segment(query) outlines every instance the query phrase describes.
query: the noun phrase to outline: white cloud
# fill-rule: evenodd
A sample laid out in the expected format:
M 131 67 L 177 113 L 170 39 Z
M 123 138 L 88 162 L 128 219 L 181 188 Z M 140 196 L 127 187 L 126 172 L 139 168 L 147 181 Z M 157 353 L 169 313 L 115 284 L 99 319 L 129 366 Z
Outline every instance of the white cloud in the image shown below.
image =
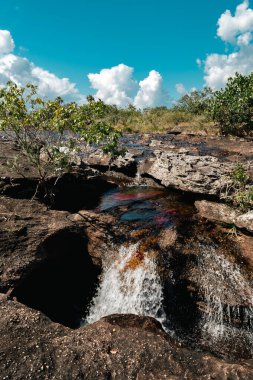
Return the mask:
M 205 80 L 207 85 L 213 88 L 218 89 L 222 87 L 226 84 L 228 78 L 234 76 L 236 72 L 240 72 L 241 74 L 248 75 L 253 71 L 253 46 L 249 44 L 249 46 L 242 48 L 239 52 L 235 52 L 228 55 L 211 54 L 207 58 L 205 64 Z
M 134 100 L 134 104 L 136 107 L 141 109 L 151 107 L 155 107 L 159 106 L 164 105 L 168 102 L 168 95 L 163 87 L 163 79 L 161 75 L 156 70 L 151 70 L 147 78 L 139 82 L 139 90 Z
M 69 78 L 60 78 L 53 74 L 35 65 L 26 58 L 13 54 L 12 52 L 15 46 L 12 38 L 10 32 L 2 30 L 0 30 L 0 86 L 4 86 L 9 79 L 20 86 L 24 86 L 26 83 L 30 82 L 38 86 L 38 95 L 51 98 L 60 96 L 67 101 L 76 101 L 80 103 L 85 101 L 85 98 L 77 89 L 75 84 L 70 82 Z
M 132 79 L 133 70 L 134 69 L 130 67 L 123 64 L 118 65 L 108 69 L 103 69 L 97 74 L 92 73 L 88 74 L 88 79 L 90 80 L 91 86 L 93 89 L 97 90 L 95 97 L 101 99 L 106 103 L 116 105 L 122 107 L 128 106 L 132 101 L 131 95 L 138 84 Z
M 252 39 L 252 33 L 248 32 L 245 33 L 240 35 L 239 35 L 237 39 L 237 45 L 240 46 L 245 46 L 249 45 Z
M 235 43 L 236 37 L 247 32 L 253 31 L 253 10 L 249 8 L 249 2 L 250 1 L 246 0 L 237 6 L 234 17 L 230 10 L 226 10 L 221 16 L 218 21 L 218 26 L 217 35 L 224 41 L 228 42 Z
M 72 98 L 76 100 L 82 100 L 82 95 L 78 91 L 75 84 L 70 82 L 69 78 L 60 78 L 53 74 L 41 68 L 32 65 L 31 69 L 31 73 L 38 86 L 38 90 L 41 95 L 50 97 L 59 96 L 69 100 Z
M 207 85 L 215 89 L 219 89 L 225 85 L 229 77 L 233 77 L 236 72 L 246 75 L 250 74 L 253 70 L 253 46 L 251 42 L 252 41 L 253 23 L 253 10 L 249 8 L 249 2 L 246 0 L 237 6 L 234 17 L 229 10 L 222 14 L 218 21 L 218 27 L 217 34 L 223 41 L 232 43 L 234 50 L 229 54 L 209 54 L 204 62 L 205 79 L 206 85 Z
M 143 109 L 143 108 L 159 106 L 165 104 L 167 101 L 167 96 L 163 88 L 162 82 L 163 82 L 162 76 L 155 70 L 150 71 L 148 77 L 138 83 L 133 77 L 133 68 L 123 64 L 106 69 L 102 69 L 99 73 L 95 74 L 92 73 L 88 75 L 92 88 L 97 90 L 95 97 L 102 100 L 107 104 L 116 105 L 120 107 L 124 107 L 133 104 L 138 108 Z
M 0 54 L 7 54 L 13 51 L 15 47 L 15 45 L 11 35 L 9 31 L 5 30 L 0 30 Z
M 185 94 L 187 92 L 184 85 L 181 83 L 178 84 L 177 83 L 175 87 L 177 92 L 181 95 Z
M 133 68 L 123 64 L 107 69 L 103 69 L 98 73 L 90 73 L 88 76 L 92 87 L 96 92 L 95 97 L 101 99 L 108 104 L 114 104 L 121 107 L 125 107 L 132 103 L 139 108 L 153 107 L 163 105 L 168 102 L 168 96 L 163 87 L 163 78 L 157 71 L 152 70 L 146 78 L 138 83 L 133 77 Z M 68 78 L 60 78 L 54 74 L 36 65 L 24 57 L 13 53 L 15 45 L 10 32 L 5 30 L 0 30 L 0 87 L 5 86 L 7 81 L 11 80 L 19 86 L 23 86 L 29 82 L 35 84 L 38 88 L 38 94 L 43 97 L 52 98 L 59 96 L 66 101 L 75 101 L 79 103 L 85 102 L 85 96 L 80 93 L 75 84 L 71 82 Z

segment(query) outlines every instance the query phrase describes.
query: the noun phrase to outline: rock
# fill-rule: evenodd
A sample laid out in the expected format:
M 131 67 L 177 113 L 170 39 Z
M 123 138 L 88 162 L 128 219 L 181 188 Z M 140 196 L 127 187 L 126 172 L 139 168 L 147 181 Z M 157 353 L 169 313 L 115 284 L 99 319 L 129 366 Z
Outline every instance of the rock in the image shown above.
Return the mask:
M 146 161 L 140 168 L 140 172 L 143 176 L 147 175 L 151 176 L 157 180 L 163 185 L 167 187 L 173 187 L 181 190 L 198 193 L 213 195 L 219 195 L 221 191 L 225 189 L 231 182 L 229 178 L 232 168 L 232 164 L 220 162 L 218 158 L 210 156 L 196 156 L 177 153 L 158 151 L 154 151 L 156 157 L 153 162 Z
M 164 300 L 164 308 L 170 328 L 175 331 L 177 336 L 184 340 L 185 338 L 195 341 L 196 347 L 227 357 L 246 358 L 252 357 L 253 343 L 251 335 L 243 334 L 247 329 L 248 320 L 243 317 L 252 309 L 252 285 L 253 281 L 252 262 L 252 250 L 253 238 L 240 233 L 236 236 L 228 234 L 227 230 L 196 217 L 182 222 L 178 225 L 175 234 L 171 231 L 171 242 L 162 247 L 158 240 L 158 244 L 163 251 L 159 251 L 158 262 L 159 273 L 163 284 Z M 201 328 L 205 316 L 212 316 L 213 324 L 219 326 L 220 321 L 217 309 L 222 305 L 223 310 L 240 310 L 240 318 L 231 312 L 230 326 L 239 328 L 235 336 L 227 334 L 224 340 L 219 338 L 210 336 L 206 339 Z M 227 315 L 225 311 L 221 318 L 225 323 Z
M 0 256 L 0 291 L 15 297 L 23 303 L 36 309 L 41 310 L 53 320 L 74 328 L 79 325 L 81 316 L 85 314 L 87 306 L 94 294 L 104 253 L 110 249 L 115 221 L 113 217 L 105 215 L 84 211 L 77 214 L 71 214 L 63 211 L 49 210 L 43 205 L 36 201 L 26 200 L 19 200 L 2 197 L 1 202 L 1 214 L 4 218 L 1 224 L 0 239 L 1 243 Z
M 239 247 L 240 252 L 241 256 L 245 259 L 248 264 L 249 269 L 253 274 L 253 237 L 241 233 L 234 236 L 233 237 L 234 241 L 235 239 L 235 245 L 236 243 Z
M 165 333 L 158 322 L 149 317 L 140 317 L 133 315 L 114 315 L 106 317 L 95 323 L 73 331 L 53 323 L 40 313 L 10 301 L 1 301 L 0 306 L 0 332 L 1 336 L 0 347 L 1 354 L 0 358 L 1 378 L 22 379 L 71 379 L 120 379 L 124 380 L 133 379 L 152 379 L 156 380 L 169 379 L 189 379 L 220 378 L 228 380 L 234 377 L 249 380 L 253 378 L 253 366 L 251 362 L 233 363 L 218 358 L 209 354 L 190 350 Z
M 137 169 L 137 165 L 134 157 L 135 155 L 131 153 L 127 152 L 124 156 L 120 156 L 115 159 L 111 162 L 111 158 L 109 155 L 105 155 L 101 149 L 97 149 L 96 151 L 90 154 L 87 158 L 83 159 L 83 162 L 94 168 L 98 168 L 104 171 L 108 170 L 110 167 L 110 170 L 123 173 L 128 175 L 132 177 L 136 174 Z
M 243 228 L 248 230 L 249 232 L 253 232 L 253 210 L 249 211 L 243 214 L 237 209 L 235 209 L 227 205 L 203 200 L 201 201 L 196 201 L 195 204 L 200 216 L 215 222 L 219 222 L 231 225 L 235 225 L 239 228 Z
M 177 234 L 176 229 L 166 229 L 162 231 L 161 232 L 158 236 L 158 243 L 160 248 L 162 249 L 166 249 L 173 245 L 176 241 L 177 237 Z
M 253 210 L 251 210 L 246 213 L 237 217 L 236 222 L 235 224 L 240 228 L 244 228 L 253 233 Z
M 159 146 L 164 145 L 164 142 L 160 140 L 151 140 L 150 144 L 148 145 L 151 147 L 155 147 Z
M 217 222 L 219 222 L 227 224 L 232 225 L 236 223 L 236 219 L 239 217 L 240 213 L 239 211 L 227 205 L 220 203 L 212 202 L 203 200 L 201 201 L 197 201 L 196 200 L 195 205 L 200 216 L 212 221 Z

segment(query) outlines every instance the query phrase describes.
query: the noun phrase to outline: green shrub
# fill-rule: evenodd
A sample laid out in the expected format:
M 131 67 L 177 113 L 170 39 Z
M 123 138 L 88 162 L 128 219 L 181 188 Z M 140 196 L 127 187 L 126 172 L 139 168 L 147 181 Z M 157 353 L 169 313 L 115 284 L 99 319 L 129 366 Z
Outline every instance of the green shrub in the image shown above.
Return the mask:
M 253 186 L 251 186 L 247 189 L 245 189 L 237 192 L 234 197 L 234 202 L 238 207 L 244 211 L 249 211 L 247 210 L 253 209 Z
M 234 77 L 229 79 L 224 89 L 216 92 L 210 106 L 210 113 L 213 120 L 218 123 L 221 133 L 227 135 L 229 134 L 237 136 L 244 136 L 253 132 L 253 72 L 248 77 L 237 73 Z
M 119 137 L 122 135 L 117 131 L 107 122 L 103 120 L 106 109 L 105 105 L 101 100 L 96 101 L 90 95 L 87 99 L 88 103 L 80 106 L 75 103 L 64 104 L 61 98 L 57 98 L 52 101 L 46 101 L 40 98 L 37 93 L 37 88 L 31 84 L 27 84 L 24 88 L 18 86 L 12 82 L 8 82 L 6 86 L 0 89 L 0 130 L 4 131 L 10 138 L 14 140 L 20 149 L 20 155 L 24 155 L 38 178 L 38 189 L 45 199 L 51 199 L 52 192 L 52 188 L 48 189 L 48 179 L 52 176 L 56 176 L 56 183 L 62 174 L 71 170 L 74 157 L 78 149 L 78 140 L 81 138 L 84 144 L 101 144 L 104 152 L 109 154 L 113 157 L 123 152 L 118 148 Z M 18 155 L 9 164 L 15 171 L 24 176 L 25 175 Z
M 209 87 L 205 87 L 202 91 L 194 90 L 189 93 L 182 96 L 177 103 L 173 108 L 176 110 L 182 111 L 195 115 L 202 115 L 208 110 L 210 101 L 212 98 L 213 94 L 213 90 Z
M 235 206 L 239 207 L 242 211 L 246 211 L 252 208 L 253 208 L 253 186 L 249 184 L 250 180 L 249 175 L 245 167 L 240 163 L 236 163 L 231 174 L 231 178 L 233 181 L 233 188 L 232 201 Z
M 249 176 L 246 169 L 245 168 L 241 163 L 236 163 L 236 164 L 233 169 L 231 177 L 239 186 L 244 187 L 245 187 L 249 179 Z

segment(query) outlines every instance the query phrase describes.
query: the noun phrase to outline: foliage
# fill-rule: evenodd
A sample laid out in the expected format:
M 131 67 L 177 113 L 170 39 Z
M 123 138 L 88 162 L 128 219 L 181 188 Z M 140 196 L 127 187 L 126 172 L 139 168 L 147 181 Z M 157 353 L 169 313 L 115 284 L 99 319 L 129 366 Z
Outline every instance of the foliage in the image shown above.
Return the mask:
M 202 129 L 210 125 L 210 121 L 208 120 L 206 111 L 207 105 L 212 94 L 212 89 L 206 88 L 202 91 L 194 91 L 190 94 L 184 96 L 177 104 L 170 108 L 163 106 L 141 110 L 136 109 L 133 105 L 130 105 L 126 108 L 119 108 L 115 106 L 107 105 L 104 107 L 106 108 L 104 120 L 118 129 L 125 132 L 164 132 L 173 128 L 179 125 L 186 128 L 195 129 Z
M 208 110 L 210 102 L 212 98 L 213 94 L 213 90 L 209 87 L 205 87 L 202 91 L 194 90 L 189 93 L 182 96 L 181 98 L 174 107 L 174 109 L 195 115 L 202 115 Z
M 6 87 L 0 89 L 0 129 L 16 141 L 22 155 L 24 155 L 32 167 L 39 179 L 38 189 L 48 198 L 53 189 L 47 189 L 47 180 L 49 176 L 56 175 L 57 179 L 65 172 L 71 170 L 73 159 L 73 155 L 79 150 L 79 141 L 78 136 L 88 144 L 101 144 L 104 151 L 114 157 L 122 153 L 118 148 L 118 144 L 121 133 L 115 130 L 111 125 L 102 120 L 106 111 L 106 107 L 102 101 L 95 101 L 93 97 L 88 97 L 88 103 L 84 105 L 80 106 L 75 103 L 64 104 L 61 98 L 46 101 L 39 97 L 37 93 L 37 89 L 33 84 L 28 84 L 24 87 L 19 87 L 12 82 L 8 82 Z M 11 164 L 14 169 L 22 173 L 19 157 L 15 157 Z
M 179 125 L 179 124 L 186 128 L 192 128 L 202 129 L 208 122 L 205 115 L 195 115 L 178 109 L 163 107 L 148 108 L 141 111 L 131 105 L 127 108 L 123 109 L 118 108 L 115 106 L 106 106 L 107 110 L 105 114 L 104 120 L 112 125 L 119 130 L 126 132 L 138 132 L 142 133 L 151 132 L 165 132 Z
M 227 135 L 229 134 L 239 136 L 243 136 L 253 132 L 253 72 L 248 77 L 237 73 L 234 78 L 229 78 L 227 84 L 224 89 L 216 92 L 210 106 L 210 113 L 213 120 L 218 123 L 221 133 Z
M 253 186 L 248 185 L 249 181 L 249 176 L 247 171 L 244 166 L 240 163 L 237 163 L 234 167 L 234 168 L 231 175 L 231 179 L 233 180 L 233 184 L 234 192 L 232 198 L 233 203 L 242 210 L 246 211 L 249 209 L 253 208 Z
M 244 211 L 246 211 L 252 209 L 253 209 L 253 186 L 249 186 L 249 188 L 236 192 L 235 196 L 234 197 L 234 203 L 238 206 Z
M 232 174 L 231 176 L 234 181 L 242 187 L 245 187 L 249 179 L 249 176 L 246 169 L 245 168 L 241 163 L 236 163 L 236 164 L 233 169 Z

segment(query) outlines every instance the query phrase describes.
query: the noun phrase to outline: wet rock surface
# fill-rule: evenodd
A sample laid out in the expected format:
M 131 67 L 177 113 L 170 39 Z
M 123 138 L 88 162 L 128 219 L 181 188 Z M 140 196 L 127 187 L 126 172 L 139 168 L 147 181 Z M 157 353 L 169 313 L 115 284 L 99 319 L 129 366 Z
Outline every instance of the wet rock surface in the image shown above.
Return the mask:
M 252 306 L 253 262 L 252 211 L 244 215 L 224 205 L 202 200 L 196 203 L 199 214 L 195 213 L 189 192 L 218 197 L 222 188 L 228 184 L 232 165 L 239 160 L 248 166 L 252 176 L 252 142 L 235 140 L 224 141 L 215 137 L 186 136 L 180 133 L 166 136 L 132 136 L 128 146 L 129 154 L 124 158 L 112 163 L 98 152 L 90 156 L 89 168 L 85 158 L 78 159 L 76 173 L 63 177 L 56 192 L 56 210 L 51 210 L 36 200 L 31 200 L 36 184 L 35 172 L 24 163 L 28 179 L 15 174 L 11 175 L 4 161 L 14 153 L 9 142 L 1 142 L 1 185 L 2 193 L 0 211 L 1 232 L 0 269 L 0 346 L 0 374 L 3 379 L 181 379 L 253 379 L 253 338 L 248 333 L 252 328 L 249 311 Z M 166 328 L 174 333 L 165 333 L 160 324 L 152 318 L 129 315 L 117 315 L 109 316 L 93 324 L 80 327 L 80 322 L 85 316 L 99 280 L 101 269 L 109 251 L 129 241 L 135 243 L 143 239 L 137 258 L 150 245 L 155 254 L 164 292 L 164 306 L 167 318 Z M 84 208 L 96 208 L 102 192 L 114 186 L 105 173 L 109 167 L 112 181 L 145 184 L 161 185 L 187 191 L 189 205 L 185 205 L 180 219 L 174 225 L 161 228 L 154 240 L 148 226 L 146 232 L 127 224 L 118 224 L 118 213 L 98 213 Z M 228 335 L 218 335 L 214 341 L 209 330 L 213 323 L 228 330 Z M 162 201 L 159 207 L 172 216 L 176 213 L 174 208 Z M 234 234 L 225 225 L 236 224 L 241 230 Z M 129 218 L 127 206 L 123 204 L 118 208 Z M 160 213 L 152 216 L 163 223 Z M 93 194 L 92 199 L 88 198 L 83 202 L 87 194 Z M 176 203 L 177 195 L 171 198 Z M 215 226 L 219 221 L 224 226 Z
M 196 348 L 204 349 L 225 357 L 236 358 L 241 357 L 252 358 L 253 342 L 251 318 L 247 319 L 248 311 L 252 309 L 253 282 L 252 261 L 252 237 L 240 233 L 230 236 L 229 231 L 208 222 L 203 223 L 196 218 L 182 222 L 177 228 L 177 232 L 172 233 L 173 239 L 161 253 L 159 266 L 164 285 L 165 309 L 168 320 L 168 328 L 176 332 L 178 338 Z
M 210 354 L 191 351 L 167 335 L 162 329 L 158 322 L 151 318 L 128 315 L 116 315 L 107 317 L 91 325 L 86 326 L 74 331 L 53 323 L 39 312 L 29 309 L 18 303 L 2 299 L 0 303 L 0 310 L 1 354 L 0 358 L 1 378 L 6 379 L 67 379 L 71 378 L 80 379 L 172 379 L 196 379 L 205 378 L 228 379 L 235 378 L 248 380 L 253 377 L 253 364 L 249 361 L 235 364 L 216 358 Z

